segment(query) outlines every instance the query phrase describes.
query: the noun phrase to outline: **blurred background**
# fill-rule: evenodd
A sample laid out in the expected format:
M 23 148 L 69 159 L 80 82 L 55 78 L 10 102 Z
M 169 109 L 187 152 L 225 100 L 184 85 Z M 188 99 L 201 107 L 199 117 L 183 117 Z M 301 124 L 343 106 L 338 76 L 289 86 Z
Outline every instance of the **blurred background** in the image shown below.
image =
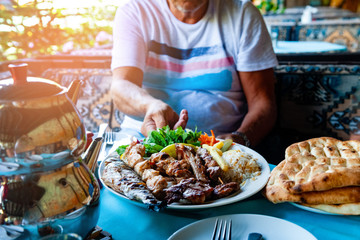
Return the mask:
M 111 48 L 112 38 L 112 23 L 116 9 L 120 5 L 125 3 L 130 0 L 0 0 L 0 61 L 12 60 L 39 56 L 44 55 L 52 55 L 60 53 L 70 53 L 78 50 L 95 48 L 100 50 Z M 291 20 L 290 18 L 285 19 L 287 9 L 299 9 L 299 13 L 304 6 L 310 5 L 316 7 L 327 6 L 336 9 L 344 9 L 356 13 L 360 11 L 359 0 L 267 0 L 263 1 L 257 0 L 252 1 L 268 19 L 271 23 L 271 16 L 277 16 L 287 22 Z M 292 20 L 296 21 L 293 15 Z
M 127 0 L 0 0 L 0 61 L 10 60 L 33 57 L 41 55 L 51 55 L 59 53 L 68 53 L 75 50 L 96 47 L 107 46 L 111 43 L 112 23 L 117 6 Z

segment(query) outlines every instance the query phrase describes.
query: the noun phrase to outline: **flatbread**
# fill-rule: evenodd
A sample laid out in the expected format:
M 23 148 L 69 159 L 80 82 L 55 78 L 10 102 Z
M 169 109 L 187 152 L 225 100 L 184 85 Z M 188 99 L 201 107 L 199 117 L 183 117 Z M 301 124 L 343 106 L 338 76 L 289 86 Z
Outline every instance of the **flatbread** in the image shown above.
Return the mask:
M 360 202 L 356 202 L 358 203 L 352 203 L 333 205 L 319 204 L 317 205 L 301 204 L 302 205 L 313 208 L 317 209 L 331 213 L 347 215 L 360 215 Z
M 286 148 L 285 153 L 285 159 L 287 159 L 291 156 L 300 153 L 303 155 L 307 153 L 317 158 L 323 157 L 327 157 L 331 158 L 335 157 L 350 158 L 360 158 L 360 141 L 355 140 L 343 141 L 338 140 L 334 138 L 328 137 L 321 137 L 319 138 L 314 138 L 304 141 L 293 144 Z
M 274 203 L 285 202 L 295 202 L 303 205 L 333 213 L 355 215 L 359 215 L 360 203 L 360 141 L 353 140 L 349 141 L 341 141 L 333 138 L 325 137 L 311 139 L 290 145 L 285 151 L 285 159 L 277 166 L 272 171 L 268 182 L 264 190 L 264 196 Z
M 267 199 L 274 203 L 289 202 L 303 203 L 310 204 L 336 204 L 351 203 L 360 202 L 360 187 L 351 187 L 337 188 L 325 191 L 320 191 L 306 192 L 295 194 L 291 193 L 284 188 L 274 185 L 267 185 L 265 189 L 265 195 Z
M 339 188 L 349 186 L 360 186 L 360 158 L 328 157 L 317 157 L 307 152 L 303 152 L 299 153 L 295 153 L 280 163 L 271 173 L 270 184 L 281 186 L 292 193 L 297 193 L 315 191 L 323 191 L 335 188 Z

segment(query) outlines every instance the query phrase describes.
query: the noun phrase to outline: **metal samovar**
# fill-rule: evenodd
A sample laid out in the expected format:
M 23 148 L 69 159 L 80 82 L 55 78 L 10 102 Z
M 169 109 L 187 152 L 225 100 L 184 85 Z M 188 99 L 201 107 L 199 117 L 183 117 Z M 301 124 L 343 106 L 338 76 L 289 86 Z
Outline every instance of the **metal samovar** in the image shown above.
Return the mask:
M 40 78 L 27 77 L 27 64 L 9 65 L 12 75 L 12 79 L 0 80 L 0 239 L 38 239 L 43 236 L 58 233 L 76 233 L 84 237 L 95 227 L 99 216 L 99 208 L 100 190 L 97 179 L 80 157 L 85 149 L 86 139 L 85 129 L 81 118 L 75 106 L 80 86 L 80 80 L 74 81 L 68 89 L 64 88 L 52 81 Z

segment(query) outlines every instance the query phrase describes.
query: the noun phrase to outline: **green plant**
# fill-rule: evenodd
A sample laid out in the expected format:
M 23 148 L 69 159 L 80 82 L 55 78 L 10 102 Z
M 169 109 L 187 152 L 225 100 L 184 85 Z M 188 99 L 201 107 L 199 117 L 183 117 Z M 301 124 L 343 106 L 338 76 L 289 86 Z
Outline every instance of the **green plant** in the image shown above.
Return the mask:
M 61 52 L 65 43 L 72 42 L 75 49 L 94 47 L 96 35 L 103 30 L 111 35 L 112 29 L 112 23 L 116 8 L 105 4 L 101 7 L 87 6 L 70 11 L 67 9 L 58 9 L 54 8 L 53 0 L 30 0 L 21 5 L 20 2 L 25 2 L 18 0 L 4 0 L 0 2 L 0 61 L 34 57 L 41 55 L 49 55 Z M 65 24 L 68 18 L 74 19 L 75 17 L 82 22 L 76 25 L 72 24 Z
M 273 0 L 264 0 L 260 1 L 255 1 L 255 6 L 264 14 L 272 12 L 281 12 L 284 10 L 283 7 L 283 1 Z

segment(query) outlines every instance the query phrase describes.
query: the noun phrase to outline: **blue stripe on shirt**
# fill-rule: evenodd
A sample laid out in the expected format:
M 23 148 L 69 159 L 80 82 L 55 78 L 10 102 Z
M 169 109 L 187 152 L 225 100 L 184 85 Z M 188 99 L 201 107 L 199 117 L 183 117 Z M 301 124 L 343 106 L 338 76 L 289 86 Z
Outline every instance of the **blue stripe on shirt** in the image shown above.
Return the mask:
M 229 70 L 225 70 L 217 73 L 210 73 L 199 76 L 192 77 L 178 78 L 172 78 L 156 74 L 146 73 L 144 77 L 144 86 L 148 87 L 157 88 L 164 88 L 178 90 L 205 90 L 226 91 L 230 90 L 232 85 L 232 72 Z

